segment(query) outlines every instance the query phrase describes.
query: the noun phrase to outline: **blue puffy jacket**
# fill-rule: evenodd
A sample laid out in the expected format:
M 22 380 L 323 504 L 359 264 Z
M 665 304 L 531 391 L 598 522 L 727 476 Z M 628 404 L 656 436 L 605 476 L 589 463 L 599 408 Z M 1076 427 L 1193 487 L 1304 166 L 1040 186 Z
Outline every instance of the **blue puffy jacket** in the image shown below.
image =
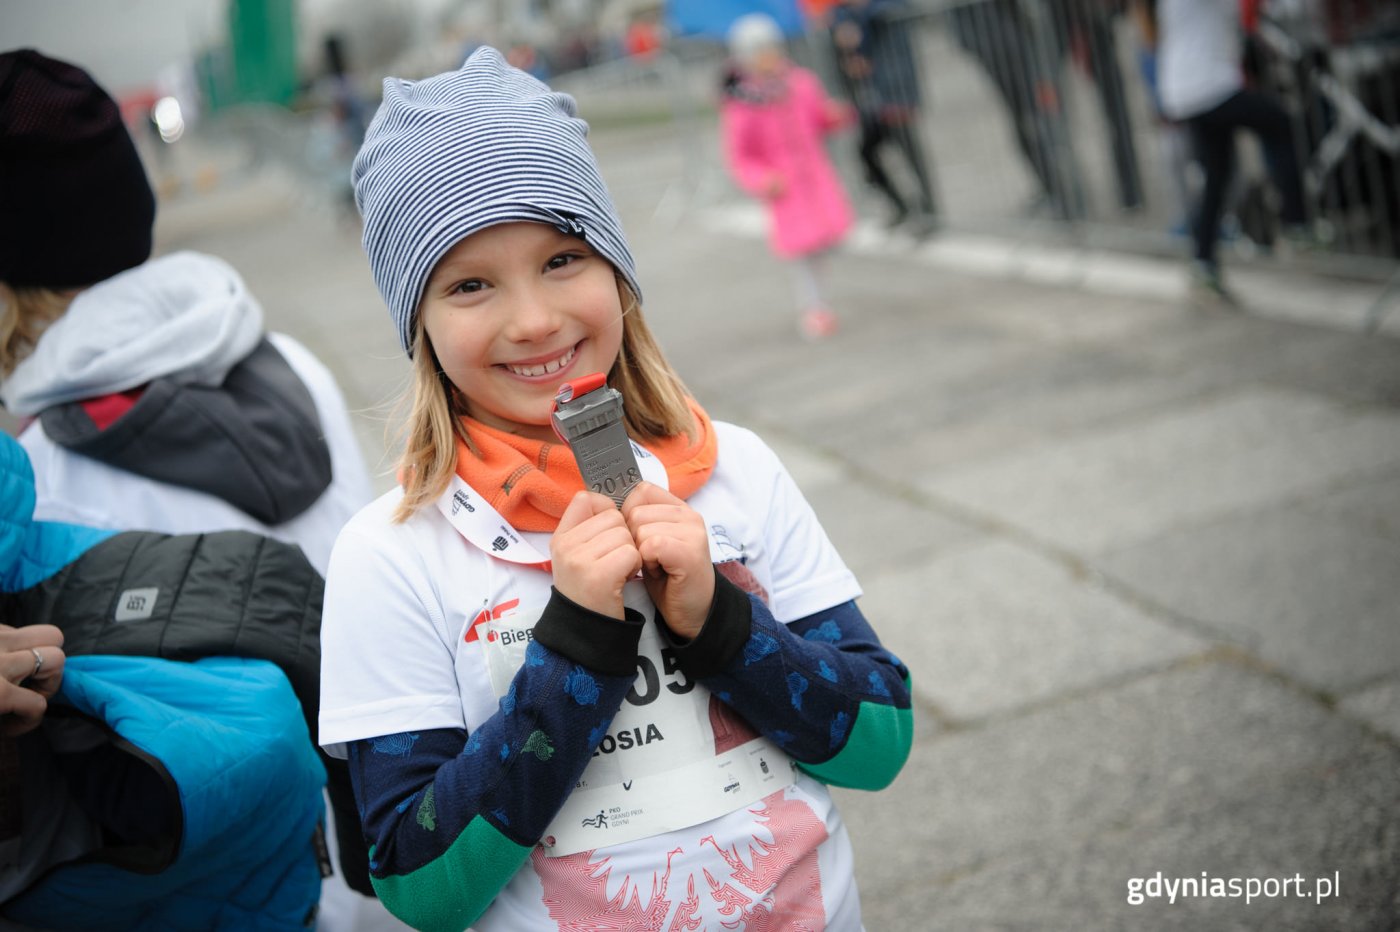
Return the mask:
M 178 845 L 141 871 L 98 861 L 60 866 L 3 907 L 7 918 L 45 928 L 118 929 L 298 929 L 312 924 L 320 892 L 320 875 L 313 838 L 322 815 L 321 788 L 326 777 L 309 740 L 299 706 L 283 673 L 269 661 L 210 657 L 190 664 L 142 657 L 70 657 L 51 715 L 64 705 L 109 726 L 117 745 L 163 773 L 178 800 Z M 123 851 L 95 854 L 122 860 Z
M 317 830 L 323 817 L 322 790 L 326 777 L 292 686 L 280 667 L 267 660 L 213 655 L 182 662 L 147 656 L 69 655 L 60 692 L 50 703 L 49 720 L 74 714 L 101 726 L 110 739 L 91 760 L 114 765 L 110 775 L 99 767 L 70 772 L 70 782 L 98 790 L 82 800 L 101 824 L 139 827 L 143 819 L 160 830 L 108 836 L 109 844 L 81 859 L 57 865 L 0 907 L 4 918 L 47 929 L 301 929 L 314 924 L 321 880 Z M 248 559 L 250 535 L 125 535 L 33 519 L 33 475 L 25 451 L 11 438 L 0 433 L 0 621 L 15 625 L 48 621 L 63 627 L 71 641 L 153 637 L 179 643 L 181 626 L 209 627 L 216 613 L 207 600 L 237 603 L 262 614 L 236 616 L 239 631 L 287 640 L 286 657 L 305 653 L 306 624 L 273 625 L 291 609 L 319 617 L 319 576 L 299 566 L 296 573 L 266 574 L 268 561 Z M 110 587 L 133 573 L 151 573 L 180 595 L 174 602 L 154 600 L 161 624 L 145 636 L 133 622 L 114 623 L 109 611 L 118 600 Z M 145 792 L 122 795 L 123 776 L 138 772 Z M 193 578 L 198 565 L 205 602 L 179 584 Z M 24 742 L 46 740 L 42 729 L 21 738 Z M 268 541 L 257 553 L 285 547 Z M 283 553 L 305 560 L 293 547 Z

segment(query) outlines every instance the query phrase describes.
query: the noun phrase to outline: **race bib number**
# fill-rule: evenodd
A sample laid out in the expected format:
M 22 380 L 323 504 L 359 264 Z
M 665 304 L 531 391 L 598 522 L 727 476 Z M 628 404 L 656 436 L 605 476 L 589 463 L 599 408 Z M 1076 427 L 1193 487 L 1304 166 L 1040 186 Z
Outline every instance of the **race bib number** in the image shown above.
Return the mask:
M 548 856 L 561 856 L 649 837 L 708 821 L 751 803 L 793 782 L 794 766 L 784 752 L 759 734 L 702 686 L 687 677 L 651 619 L 654 609 L 641 582 L 633 581 L 624 588 L 624 605 L 646 619 L 638 647 L 637 678 L 575 787 L 541 841 Z M 485 651 L 491 684 L 496 695 L 504 696 L 523 660 L 540 612 L 519 611 L 486 621 Z

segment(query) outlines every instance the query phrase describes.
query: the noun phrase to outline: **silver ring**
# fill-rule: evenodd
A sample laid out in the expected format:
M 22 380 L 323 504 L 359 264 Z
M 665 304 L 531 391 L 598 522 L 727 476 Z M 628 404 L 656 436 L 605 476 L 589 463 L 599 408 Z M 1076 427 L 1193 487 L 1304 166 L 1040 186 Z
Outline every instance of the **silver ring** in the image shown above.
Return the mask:
M 36 648 L 32 647 L 30 649 L 35 657 L 35 666 L 30 678 L 38 676 L 44 664 L 44 658 L 40 651 Z

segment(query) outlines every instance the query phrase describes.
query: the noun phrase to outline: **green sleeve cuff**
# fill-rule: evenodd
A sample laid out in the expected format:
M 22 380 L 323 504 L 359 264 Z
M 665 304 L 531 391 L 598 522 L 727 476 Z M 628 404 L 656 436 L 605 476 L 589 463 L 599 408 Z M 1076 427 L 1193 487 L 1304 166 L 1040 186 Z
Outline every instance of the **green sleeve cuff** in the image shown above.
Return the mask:
M 414 928 L 428 932 L 462 932 L 478 919 L 527 859 L 531 848 L 516 844 L 480 816 L 475 816 L 442 856 L 408 874 L 380 878 L 371 874 L 371 881 L 378 897 L 393 915 Z M 370 848 L 370 858 L 372 867 L 376 850 Z
M 798 767 L 821 782 L 831 785 L 860 790 L 880 790 L 892 783 L 904 765 L 912 748 L 913 728 L 913 708 L 902 708 L 871 702 L 862 702 L 846 742 L 839 752 L 828 760 L 818 764 L 798 763 Z M 906 688 L 910 688 L 910 680 L 905 677 Z

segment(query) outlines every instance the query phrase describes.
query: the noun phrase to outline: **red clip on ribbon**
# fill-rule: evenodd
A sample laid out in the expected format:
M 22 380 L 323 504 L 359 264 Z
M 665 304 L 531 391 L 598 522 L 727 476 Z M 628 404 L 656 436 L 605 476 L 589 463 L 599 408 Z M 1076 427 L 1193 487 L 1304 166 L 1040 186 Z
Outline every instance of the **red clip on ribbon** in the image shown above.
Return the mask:
M 555 401 L 555 409 L 561 403 L 569 402 L 574 398 L 588 393 L 604 386 L 606 382 L 606 377 L 604 373 L 598 372 L 561 384 L 556 394 Z
M 579 377 L 579 378 L 561 384 L 557 390 L 552 411 L 557 411 L 560 404 L 569 402 L 576 398 L 606 386 L 606 377 L 604 373 L 599 372 Z M 561 442 L 568 443 L 567 439 L 560 430 L 557 421 L 551 417 L 551 426 L 554 432 Z

